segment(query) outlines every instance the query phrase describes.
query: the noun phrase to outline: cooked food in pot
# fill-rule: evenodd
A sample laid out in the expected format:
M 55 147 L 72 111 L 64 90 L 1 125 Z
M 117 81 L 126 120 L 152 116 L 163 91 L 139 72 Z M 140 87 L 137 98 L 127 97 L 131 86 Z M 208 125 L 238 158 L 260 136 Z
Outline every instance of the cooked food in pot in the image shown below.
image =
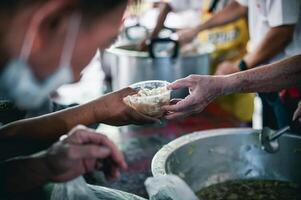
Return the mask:
M 229 181 L 222 183 L 216 184 L 203 189 L 197 193 L 198 197 L 204 200 L 301 200 L 301 188 L 296 184 L 289 182 L 284 181 L 262 180 L 236 180 L 234 181 Z

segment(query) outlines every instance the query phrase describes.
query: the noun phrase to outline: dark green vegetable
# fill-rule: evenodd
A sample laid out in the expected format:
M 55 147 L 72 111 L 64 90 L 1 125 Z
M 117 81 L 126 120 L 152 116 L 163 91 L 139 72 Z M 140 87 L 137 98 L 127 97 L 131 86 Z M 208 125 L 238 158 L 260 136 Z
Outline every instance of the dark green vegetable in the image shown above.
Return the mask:
M 289 182 L 282 181 L 264 180 L 255 180 L 239 180 L 229 181 L 222 183 L 216 184 L 203 189 L 197 193 L 198 197 L 204 200 L 301 200 L 301 188 L 299 185 Z

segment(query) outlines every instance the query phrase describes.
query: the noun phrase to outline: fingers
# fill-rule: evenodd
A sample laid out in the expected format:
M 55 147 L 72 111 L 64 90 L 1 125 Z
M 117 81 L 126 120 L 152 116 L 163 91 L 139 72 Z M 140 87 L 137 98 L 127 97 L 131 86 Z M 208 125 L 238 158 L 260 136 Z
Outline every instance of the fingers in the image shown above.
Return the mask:
M 113 160 L 107 159 L 103 161 L 102 164 L 101 170 L 103 171 L 106 177 L 106 179 L 110 181 L 111 180 L 116 178 L 120 176 L 120 172 L 119 172 L 118 168 L 114 162 L 111 161 Z
M 293 121 L 297 120 L 301 122 L 301 102 L 299 102 L 298 107 L 293 116 Z
M 123 155 L 116 146 L 109 138 L 102 134 L 97 133 L 87 128 L 83 129 L 81 126 L 80 129 L 76 129 L 66 140 L 67 142 L 75 144 L 84 144 L 95 145 L 104 146 L 110 150 L 110 157 L 111 155 L 113 161 L 121 168 L 125 170 L 127 169 L 127 165 L 126 163 Z
M 171 113 L 166 115 L 165 118 L 165 119 L 170 120 L 174 120 L 184 118 L 192 114 L 193 113 L 187 112 L 177 112 L 175 113 Z
M 190 95 L 183 100 L 178 102 L 174 105 L 171 105 L 165 106 L 162 108 L 168 112 L 181 112 L 186 110 L 190 110 L 195 104 L 194 96 Z
M 119 93 L 120 93 L 122 100 L 125 96 L 126 97 L 130 95 L 133 95 L 137 93 L 135 90 L 129 87 L 122 89 L 116 92 Z
M 179 102 L 183 100 L 184 99 L 176 98 L 178 99 L 173 99 L 170 101 L 170 105 L 175 105 Z
M 138 112 L 135 110 L 131 108 L 132 111 L 129 111 L 132 113 L 134 120 L 134 122 L 133 123 L 137 125 L 147 124 L 151 124 L 160 123 L 160 120 L 156 118 L 150 117 Z
M 188 78 L 183 78 L 185 79 L 180 79 L 172 83 L 168 86 L 168 89 L 175 90 L 176 90 L 187 87 L 191 87 L 192 85 L 190 81 L 189 82 Z
M 74 158 L 75 159 L 100 159 L 102 160 L 107 158 L 111 155 L 111 151 L 109 148 L 102 146 L 101 147 L 96 145 L 86 145 L 84 146 L 72 145 L 72 147 L 70 147 L 70 157 Z
M 110 149 L 111 153 L 112 160 L 121 168 L 125 170 L 127 169 L 127 165 L 124 158 L 123 154 L 121 152 L 114 143 L 105 136 L 101 137 L 94 137 L 95 142 L 97 142 L 106 146 Z M 95 135 L 97 135 L 96 133 Z M 100 135 L 99 133 L 98 135 Z

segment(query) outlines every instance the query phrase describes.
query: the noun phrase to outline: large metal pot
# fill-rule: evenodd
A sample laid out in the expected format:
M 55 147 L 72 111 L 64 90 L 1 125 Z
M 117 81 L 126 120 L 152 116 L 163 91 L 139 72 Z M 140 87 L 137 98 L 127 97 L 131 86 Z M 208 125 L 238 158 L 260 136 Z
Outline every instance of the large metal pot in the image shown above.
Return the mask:
M 239 179 L 245 179 L 252 178 L 270 180 L 286 180 L 301 184 L 301 137 L 293 135 L 287 134 L 280 138 L 280 151 L 274 154 L 270 154 L 264 151 L 260 148 L 260 144 L 258 137 L 259 132 L 251 129 L 221 129 L 219 130 L 214 130 L 198 132 L 179 138 L 165 146 L 154 156 L 152 163 L 152 172 L 154 176 L 165 174 L 174 174 L 178 175 L 184 179 L 192 189 L 196 192 L 205 187 L 214 184 L 230 180 Z
M 180 55 L 178 56 L 177 52 L 173 53 L 169 56 L 164 56 L 156 57 L 155 53 L 135 51 L 135 45 L 128 45 L 124 46 L 119 46 L 113 47 L 107 50 L 105 54 L 110 63 L 111 69 L 112 71 L 113 87 L 114 90 L 120 89 L 134 83 L 147 80 L 163 80 L 167 81 L 172 82 L 180 78 L 183 78 L 191 74 L 201 74 L 205 75 L 209 74 L 210 60 L 210 52 L 206 52 L 198 53 L 191 55 L 184 56 Z

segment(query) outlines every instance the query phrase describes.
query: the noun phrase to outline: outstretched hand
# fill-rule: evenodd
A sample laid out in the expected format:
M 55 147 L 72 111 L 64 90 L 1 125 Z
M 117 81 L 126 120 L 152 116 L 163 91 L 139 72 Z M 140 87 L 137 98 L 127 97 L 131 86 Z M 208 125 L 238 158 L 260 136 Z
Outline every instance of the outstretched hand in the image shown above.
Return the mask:
M 175 90 L 183 88 L 188 88 L 190 93 L 185 99 L 179 100 L 173 100 L 170 105 L 162 107 L 167 111 L 166 119 L 171 120 L 186 117 L 193 114 L 199 113 L 211 102 L 217 97 L 222 94 L 223 88 L 223 83 L 219 79 L 219 77 L 215 76 L 190 75 L 186 78 L 178 80 L 173 83 L 169 86 L 170 89 Z
M 103 97 L 98 100 L 96 100 L 100 105 L 96 107 L 95 112 L 96 118 L 98 118 L 100 122 L 105 123 L 110 125 L 119 126 L 131 124 L 140 125 L 158 123 L 160 123 L 160 120 L 150 117 L 138 112 L 124 103 L 123 99 L 128 96 L 136 93 L 136 91 L 130 88 L 126 88 L 115 92 L 111 93 Z M 100 117 L 98 116 L 103 116 L 104 113 L 106 113 L 106 117 Z

